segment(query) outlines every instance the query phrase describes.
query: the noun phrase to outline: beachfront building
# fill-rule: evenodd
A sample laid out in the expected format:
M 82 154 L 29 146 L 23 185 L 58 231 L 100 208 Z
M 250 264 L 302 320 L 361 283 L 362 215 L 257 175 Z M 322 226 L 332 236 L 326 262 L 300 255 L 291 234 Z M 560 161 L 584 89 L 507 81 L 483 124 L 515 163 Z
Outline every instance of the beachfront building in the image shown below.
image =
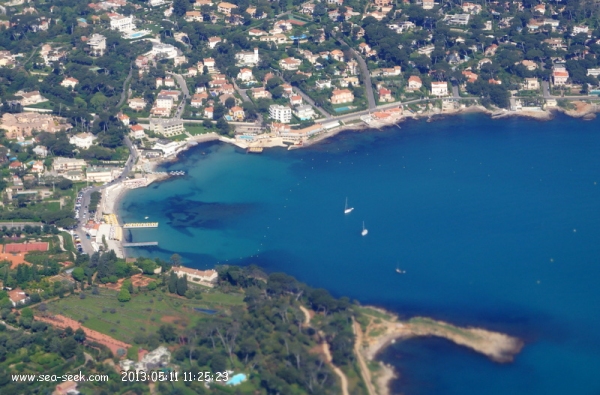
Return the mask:
M 53 162 L 52 167 L 54 171 L 59 172 L 64 172 L 74 170 L 80 170 L 88 165 L 85 160 L 72 158 L 56 157 Z
M 70 143 L 82 149 L 89 149 L 93 144 L 97 137 L 90 133 L 80 133 L 71 137 L 69 140 Z
M 92 167 L 86 169 L 86 180 L 90 182 L 95 182 L 104 183 L 112 181 L 115 177 L 114 168 L 98 167 Z
M 155 133 L 160 134 L 165 137 L 169 137 L 177 135 L 184 133 L 184 128 L 182 120 L 177 118 L 169 119 L 151 118 L 149 123 L 150 127 L 150 131 Z
M 291 109 L 287 106 L 277 105 L 274 104 L 269 106 L 269 115 L 272 121 L 276 121 L 280 123 L 290 123 L 292 115 Z
M 447 96 L 448 94 L 448 84 L 445 82 L 432 82 L 431 85 L 431 95 L 436 96 Z
M 152 148 L 156 150 L 162 151 L 164 156 L 166 157 L 174 154 L 180 147 L 180 143 L 165 139 L 159 139 Z
M 331 99 L 330 99 L 332 104 L 339 104 L 352 103 L 354 100 L 354 96 L 352 92 L 348 89 L 342 89 L 338 90 L 334 90 L 332 93 Z
M 203 285 L 207 285 L 211 286 L 217 282 L 218 278 L 218 274 L 216 270 L 211 269 L 202 271 L 202 270 L 193 269 L 181 266 L 176 267 L 172 267 L 172 271 L 179 277 L 187 276 L 187 280 L 190 282 Z

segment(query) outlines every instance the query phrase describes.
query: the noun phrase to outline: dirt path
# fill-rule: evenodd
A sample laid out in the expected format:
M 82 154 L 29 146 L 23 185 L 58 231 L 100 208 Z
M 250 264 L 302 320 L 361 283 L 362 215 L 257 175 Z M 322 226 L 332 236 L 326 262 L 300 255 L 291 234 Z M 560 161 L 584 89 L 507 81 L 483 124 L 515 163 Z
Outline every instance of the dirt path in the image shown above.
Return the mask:
M 307 327 L 310 323 L 310 312 L 303 306 L 299 306 L 300 310 L 304 313 L 305 317 L 305 321 L 304 323 Z
M 362 347 L 362 341 L 363 343 L 362 335 L 362 331 L 359 324 L 353 320 L 353 327 L 356 338 L 355 343 L 355 353 L 357 357 L 359 364 L 360 371 L 367 388 L 369 395 L 376 395 L 377 393 L 372 383 L 372 380 L 370 372 L 367 366 L 360 348 Z
M 348 381 L 346 376 L 341 370 L 341 369 L 332 363 L 332 357 L 330 353 L 329 346 L 328 342 L 323 342 L 322 345 L 323 351 L 326 357 L 327 362 L 340 379 L 342 388 L 342 395 L 349 395 L 348 386 Z

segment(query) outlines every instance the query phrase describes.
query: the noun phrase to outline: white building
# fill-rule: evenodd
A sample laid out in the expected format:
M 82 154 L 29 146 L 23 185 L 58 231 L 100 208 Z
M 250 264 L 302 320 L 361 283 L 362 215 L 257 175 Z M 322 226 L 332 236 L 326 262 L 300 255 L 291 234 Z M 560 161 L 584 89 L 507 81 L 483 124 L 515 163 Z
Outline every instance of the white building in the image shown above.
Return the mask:
M 82 159 L 68 158 L 60 157 L 56 157 L 53 162 L 53 170 L 59 172 L 75 170 L 80 170 L 87 165 L 86 161 Z
M 109 14 L 110 22 L 110 27 L 112 30 L 116 30 L 120 32 L 129 32 L 135 29 L 134 19 L 133 16 L 125 16 L 118 14 L 113 13 Z
M 203 271 L 180 266 L 176 267 L 173 267 L 172 270 L 178 277 L 182 277 L 186 275 L 188 281 L 194 283 L 207 285 L 216 283 L 218 279 L 218 272 L 212 269 Z
M 169 111 L 172 109 L 174 101 L 173 102 L 173 97 L 169 95 L 160 95 L 160 93 L 157 97 L 155 104 L 155 107 L 168 109 Z
M 174 154 L 180 147 L 180 143 L 165 139 L 160 139 L 154 144 L 153 149 L 162 151 L 164 155 L 165 156 L 169 156 Z
M 80 133 L 71 137 L 69 140 L 70 143 L 82 149 L 86 149 L 90 148 L 93 144 L 93 143 L 96 138 L 97 137 L 90 133 Z
M 309 120 L 313 118 L 315 114 L 314 109 L 309 105 L 299 105 L 294 108 L 293 113 L 295 116 L 301 120 Z
M 254 52 L 240 52 L 236 54 L 235 53 L 235 58 L 238 62 L 239 64 L 250 65 L 255 65 L 259 63 L 259 59 L 258 48 L 254 48 Z
M 166 59 L 172 59 L 177 57 L 177 48 L 172 45 L 168 44 L 163 44 L 161 43 L 157 44 L 155 43 L 151 49 L 150 54 L 157 58 Z
M 95 167 L 90 168 L 86 169 L 86 180 L 92 182 L 99 182 L 104 183 L 109 182 L 113 180 L 113 168 Z
M 149 123 L 150 127 L 150 131 L 160 134 L 166 137 L 170 137 L 184 133 L 183 120 L 174 118 L 173 119 L 151 118 Z
M 100 56 L 104 55 L 104 51 L 106 51 L 106 37 L 105 37 L 101 34 L 92 34 L 92 36 L 88 41 L 88 45 L 90 48 L 91 55 Z
M 431 85 L 431 94 L 434 96 L 447 96 L 448 94 L 448 87 L 446 82 L 432 82 Z
M 289 107 L 280 105 L 270 105 L 269 110 L 269 115 L 271 120 L 280 122 L 281 123 L 290 123 L 292 115 L 291 109 Z

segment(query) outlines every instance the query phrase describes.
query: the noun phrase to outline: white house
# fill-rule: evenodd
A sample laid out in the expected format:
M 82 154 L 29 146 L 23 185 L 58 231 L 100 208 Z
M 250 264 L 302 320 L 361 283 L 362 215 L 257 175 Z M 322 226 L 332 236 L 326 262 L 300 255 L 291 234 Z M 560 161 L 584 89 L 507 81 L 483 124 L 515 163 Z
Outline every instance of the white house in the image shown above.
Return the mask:
M 216 283 L 218 279 L 218 271 L 211 269 L 202 271 L 202 270 L 193 269 L 181 266 L 173 267 L 171 270 L 179 277 L 187 276 L 187 280 L 190 282 L 200 284 L 207 285 Z
M 250 81 L 253 79 L 252 70 L 251 70 L 247 68 L 242 68 L 239 72 L 237 76 L 238 79 L 245 82 Z
M 238 63 L 246 65 L 254 65 L 258 64 L 260 59 L 259 57 L 258 48 L 254 48 L 254 52 L 240 52 L 236 54 L 235 53 L 235 58 L 238 62 Z
M 290 123 L 292 115 L 291 109 L 287 106 L 278 105 L 270 105 L 269 110 L 269 115 L 271 120 L 280 122 L 281 123 Z
M 295 116 L 301 120 L 309 120 L 313 118 L 315 114 L 314 109 L 309 105 L 299 105 L 294 108 L 293 113 Z
M 447 96 L 448 94 L 448 87 L 446 82 L 432 82 L 431 85 L 431 94 L 434 96 Z
M 110 29 L 115 30 L 122 32 L 129 32 L 135 29 L 134 19 L 133 16 L 124 16 L 119 14 L 113 13 L 108 14 L 110 21 Z
M 62 81 L 60 85 L 66 88 L 69 87 L 69 88 L 73 88 L 77 85 L 79 81 L 76 79 L 71 77 L 67 77 Z
M 69 142 L 77 147 L 82 149 L 86 149 L 90 148 L 93 144 L 93 143 L 96 138 L 97 137 L 90 133 L 80 133 L 73 136 L 69 139 Z

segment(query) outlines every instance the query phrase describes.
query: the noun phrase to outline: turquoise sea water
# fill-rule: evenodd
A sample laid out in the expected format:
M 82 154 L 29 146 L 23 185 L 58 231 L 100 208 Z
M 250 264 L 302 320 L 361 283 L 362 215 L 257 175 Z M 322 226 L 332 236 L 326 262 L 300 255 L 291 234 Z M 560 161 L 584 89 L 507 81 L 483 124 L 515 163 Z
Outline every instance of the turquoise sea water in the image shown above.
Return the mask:
M 600 394 L 600 288 L 600 139 L 599 120 L 587 122 L 561 117 L 549 123 L 514 118 L 496 121 L 474 114 L 433 122 L 407 122 L 399 128 L 360 133 L 345 133 L 314 147 L 294 151 L 272 150 L 256 156 L 219 143 L 199 146 L 181 156 L 178 162 L 164 167 L 169 170 L 187 170 L 189 175 L 130 192 L 121 203 L 119 214 L 124 222 L 159 221 L 158 229 L 134 230 L 131 235 L 133 241 L 159 241 L 159 249 L 139 249 L 134 253 L 166 257 L 177 251 L 191 267 L 206 268 L 220 262 L 261 265 L 270 271 L 284 271 L 311 285 L 396 311 L 403 316 L 426 315 L 464 325 L 476 325 L 522 337 L 527 344 L 513 364 L 499 365 L 478 354 L 440 339 L 417 339 L 392 345 L 380 357 L 398 368 L 402 376 L 393 383 L 394 394 Z M 343 215 L 345 197 L 355 209 L 350 215 Z M 360 237 L 363 219 L 370 234 Z M 397 265 L 408 273 L 401 275 L 394 273 Z

